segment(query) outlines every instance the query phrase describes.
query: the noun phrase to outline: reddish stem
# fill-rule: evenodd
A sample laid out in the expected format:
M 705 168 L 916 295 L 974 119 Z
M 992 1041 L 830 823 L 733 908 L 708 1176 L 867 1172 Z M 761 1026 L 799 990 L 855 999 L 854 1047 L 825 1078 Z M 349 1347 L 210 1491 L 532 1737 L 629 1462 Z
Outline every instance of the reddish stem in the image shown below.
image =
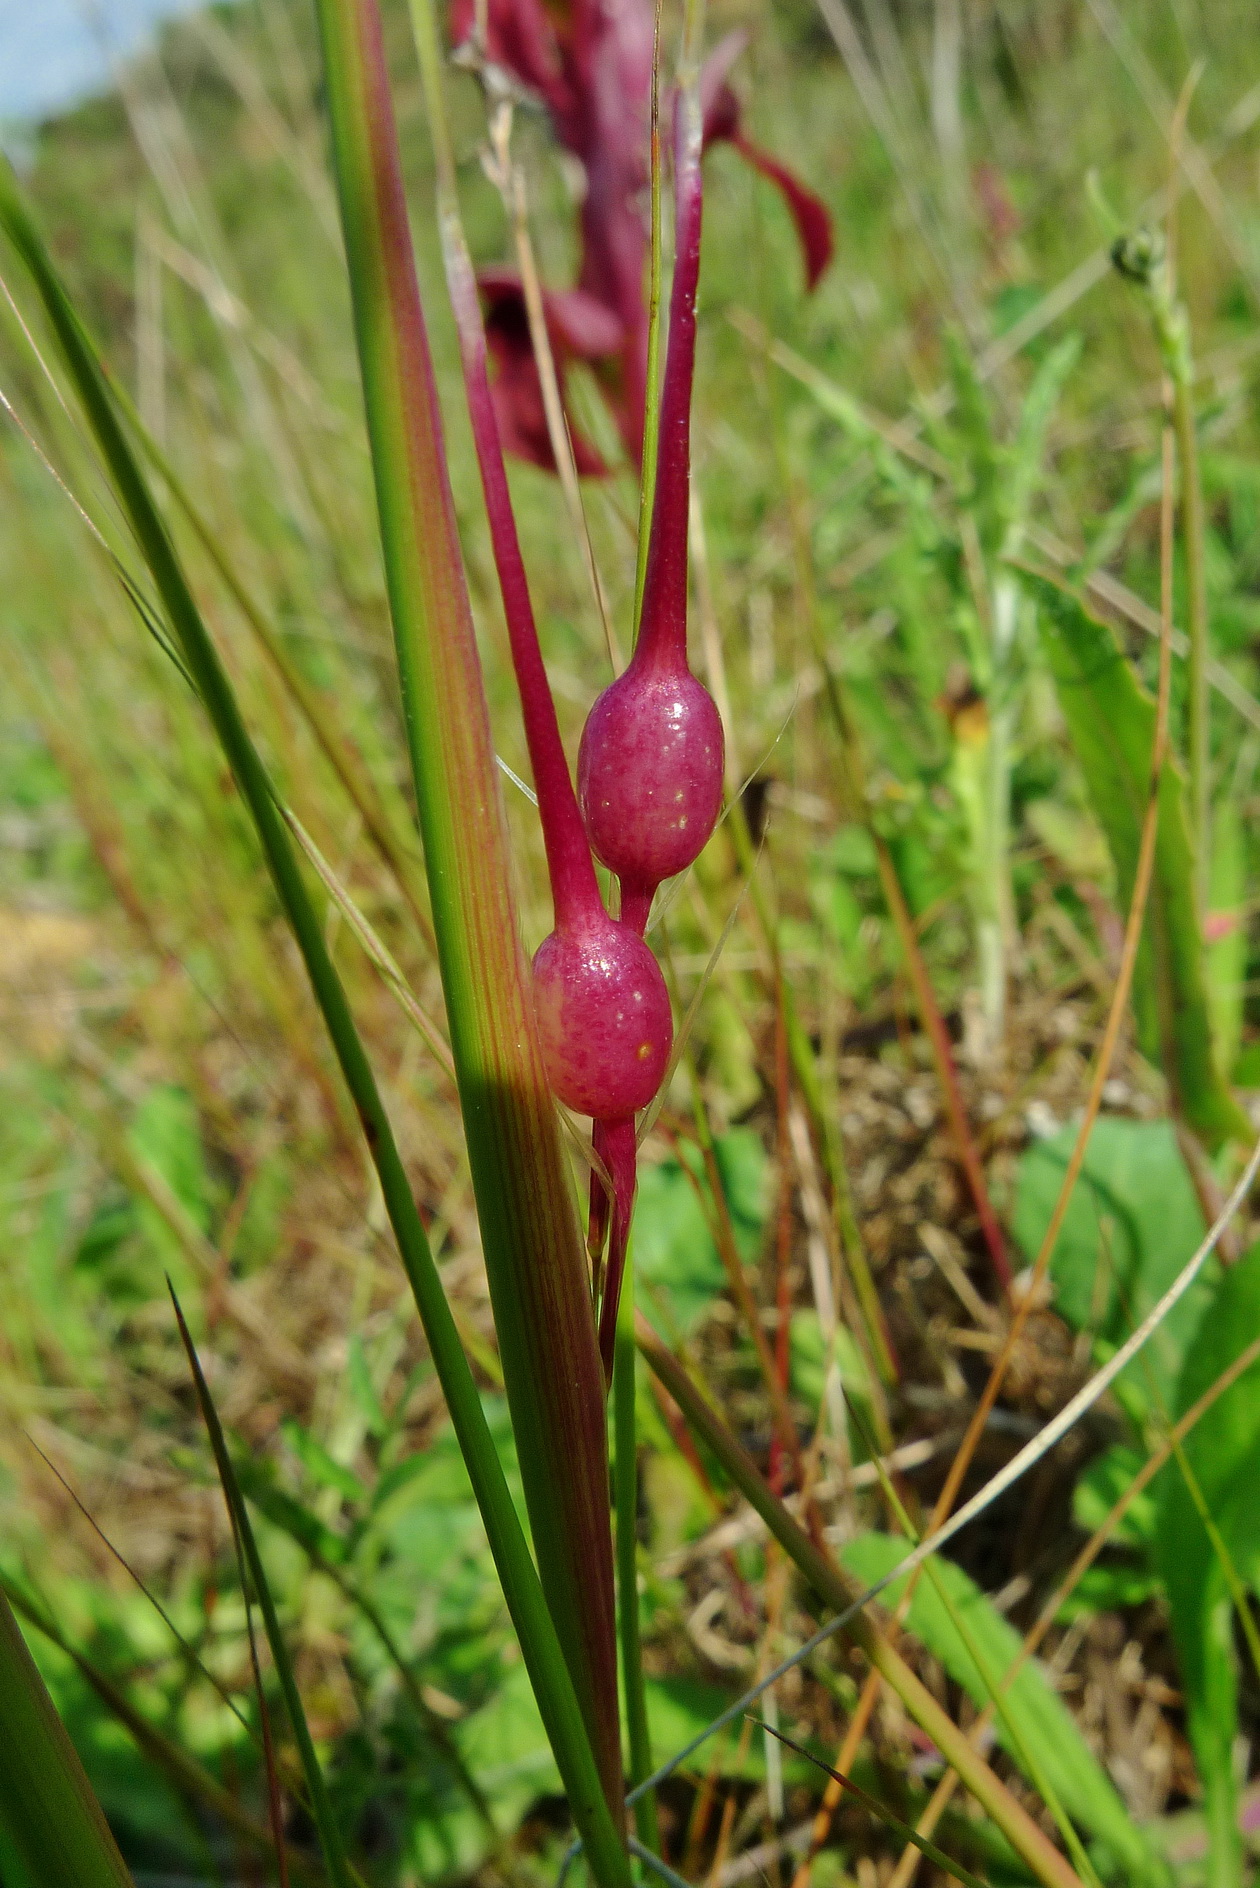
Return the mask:
M 604 915 L 603 904 L 565 753 L 543 660 L 506 475 L 501 441 L 487 374 L 485 333 L 476 284 L 462 244 L 448 238 L 446 245 L 448 285 L 458 336 L 467 398 L 534 782 L 537 793 L 557 929 L 565 929 L 595 914 Z
M 645 936 L 647 923 L 656 889 L 655 885 L 638 884 L 624 877 L 620 882 L 620 919 L 640 936 Z
M 779 1171 L 779 1188 L 776 1227 L 776 1305 L 775 1364 L 781 1393 L 787 1398 L 790 1384 L 790 1284 L 792 1175 L 789 1130 L 789 1087 L 787 1034 L 782 979 L 778 979 L 774 1042 L 776 1105 L 776 1152 Z M 769 1461 L 769 1479 L 775 1494 L 783 1494 L 785 1464 L 778 1435 L 773 1436 Z
M 905 953 L 907 970 L 936 1067 L 960 1165 L 973 1200 L 992 1267 L 1004 1293 L 1009 1295 L 1013 1273 L 1002 1233 L 986 1184 L 983 1167 L 969 1123 L 947 1028 L 935 996 L 917 934 L 890 849 L 880 835 L 872 833 L 883 892 Z
M 701 131 L 698 101 L 686 93 L 679 99 L 675 121 L 676 241 L 665 372 L 663 376 L 657 466 L 640 632 L 632 662 L 672 669 L 686 668 L 688 522 L 690 458 L 690 420 L 696 348 L 696 302 L 699 274 L 702 206 Z

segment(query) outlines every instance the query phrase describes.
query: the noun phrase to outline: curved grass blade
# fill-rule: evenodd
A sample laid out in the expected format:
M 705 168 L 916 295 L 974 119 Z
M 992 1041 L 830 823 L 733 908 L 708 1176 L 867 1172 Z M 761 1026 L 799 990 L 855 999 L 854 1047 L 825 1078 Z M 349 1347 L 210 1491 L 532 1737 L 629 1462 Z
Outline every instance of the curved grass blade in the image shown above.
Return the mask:
M 272 1523 L 293 1539 L 306 1555 L 312 1567 L 324 1574 L 369 1625 L 397 1674 L 417 1718 L 449 1766 L 493 1840 L 500 1835 L 488 1799 L 468 1767 L 448 1726 L 428 1704 L 411 1664 L 372 1597 L 342 1563 L 346 1545 L 314 1515 L 272 1483 L 261 1468 L 247 1456 L 235 1462 L 237 1480 L 246 1495 Z
M 871 1814 L 916 1848 L 939 1868 L 969 1888 L 988 1888 L 987 1884 L 899 1819 L 851 1778 L 830 1767 L 790 1737 L 763 1720 L 753 1720 L 763 1730 L 822 1770 L 866 1807 Z
M 167 1283 L 232 1526 L 248 1616 L 250 1586 L 262 1612 L 269 1645 L 306 1782 L 312 1815 L 333 1888 L 350 1888 L 351 1871 L 311 1735 L 284 1637 L 215 1404 L 174 1289 L 168 1278 Z M 273 1819 L 282 1829 L 268 1716 L 250 1625 L 250 1645 L 262 1719 Z M 284 1882 L 284 1864 L 282 1848 L 278 1857 Z
M 131 1878 L 86 1775 L 23 1638 L 6 1594 L 0 1589 L 0 1854 L 9 1847 L 36 1888 L 131 1888 Z
M 97 441 L 259 837 L 275 887 L 293 932 L 380 1179 L 382 1194 L 481 1512 L 504 1592 L 573 1813 L 603 1888 L 628 1888 L 629 1869 L 595 1764 L 576 1693 L 503 1472 L 396 1144 L 393 1131 L 279 812 L 270 780 L 248 734 L 222 664 L 113 404 L 108 381 L 18 190 L 10 166 L 0 163 L 0 223 L 30 271 Z M 492 1245 L 495 1227 L 486 1234 L 487 1253 Z M 501 952 L 507 931 L 493 941 Z M 505 1202 L 499 1220 L 512 1217 Z

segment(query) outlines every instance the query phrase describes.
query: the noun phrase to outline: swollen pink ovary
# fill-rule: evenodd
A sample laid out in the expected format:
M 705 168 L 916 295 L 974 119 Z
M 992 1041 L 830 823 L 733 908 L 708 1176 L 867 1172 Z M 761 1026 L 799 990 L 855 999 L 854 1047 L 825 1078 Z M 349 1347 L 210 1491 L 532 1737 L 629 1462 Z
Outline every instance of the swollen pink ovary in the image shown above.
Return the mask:
M 632 1116 L 653 1100 L 663 1080 L 672 1041 L 672 1017 L 663 975 L 650 949 L 631 929 L 601 914 L 598 919 L 559 926 L 540 945 L 533 962 L 534 998 L 547 1076 L 554 1093 L 573 1111 L 603 1121 Z
M 650 889 L 692 864 L 714 829 L 722 803 L 724 743 L 720 718 L 710 695 L 686 668 L 634 662 L 596 701 L 583 731 L 578 760 L 578 793 L 588 836 L 597 857 L 627 885 Z

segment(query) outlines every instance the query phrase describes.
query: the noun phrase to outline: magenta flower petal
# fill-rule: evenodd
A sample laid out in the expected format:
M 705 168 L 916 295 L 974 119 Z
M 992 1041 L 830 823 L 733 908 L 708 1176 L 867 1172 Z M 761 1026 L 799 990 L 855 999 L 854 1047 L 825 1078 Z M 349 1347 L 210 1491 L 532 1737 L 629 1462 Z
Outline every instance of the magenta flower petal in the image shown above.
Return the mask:
M 486 306 L 486 340 L 497 370 L 491 388 L 503 450 L 550 471 L 556 470 L 523 291 L 518 275 L 504 267 L 480 272 L 477 283 Z M 575 424 L 567 403 L 566 368 L 571 359 L 600 360 L 615 354 L 623 334 L 616 316 L 583 290 L 544 293 L 544 314 L 578 473 L 584 476 L 604 476 L 609 469 L 599 452 Z
M 812 292 L 834 256 L 833 219 L 823 202 L 788 167 L 748 139 L 742 131 L 742 107 L 734 91 L 724 80 L 714 85 L 711 77 L 718 55 L 704 69 L 711 82 L 704 92 L 704 140 L 706 149 L 714 142 L 729 141 L 758 172 L 778 188 L 792 217 L 803 254 L 808 289 Z M 717 50 L 721 55 L 728 42 Z
M 486 12 L 486 56 L 490 63 L 511 73 L 521 85 L 538 95 L 556 118 L 571 115 L 574 105 L 573 90 L 553 20 L 541 0 L 490 0 Z M 456 48 L 464 45 L 474 33 L 477 10 L 476 0 L 455 0 L 451 8 L 451 37 Z

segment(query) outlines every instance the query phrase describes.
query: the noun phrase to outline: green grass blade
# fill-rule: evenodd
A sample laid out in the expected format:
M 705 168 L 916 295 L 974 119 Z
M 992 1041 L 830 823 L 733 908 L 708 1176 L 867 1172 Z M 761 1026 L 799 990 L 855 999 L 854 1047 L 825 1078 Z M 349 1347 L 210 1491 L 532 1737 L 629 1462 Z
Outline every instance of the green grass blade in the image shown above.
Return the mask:
M 987 1888 L 987 1884 L 898 1818 L 852 1779 L 823 1762 L 790 1737 L 762 1720 L 755 1720 L 761 1729 L 814 1764 L 856 1798 L 878 1820 L 893 1831 L 901 1841 L 911 1844 L 939 1868 L 969 1888 Z
M 236 1794 L 222 1786 L 210 1771 L 158 1729 L 132 1701 L 118 1683 L 76 1648 L 42 1607 L 4 1576 L 0 1576 L 0 1590 L 20 1615 L 70 1659 L 105 1708 L 125 1729 L 139 1750 L 154 1766 L 163 1772 L 180 1795 L 203 1806 L 229 1829 L 262 1851 L 274 1853 L 272 1829 L 245 1810 Z M 286 1851 L 288 1872 L 293 1879 L 324 1882 L 323 1871 L 311 1857 L 289 1846 Z
M 372 1597 L 344 1565 L 345 1543 L 299 1502 L 274 1485 L 266 1472 L 250 1457 L 233 1458 L 237 1483 L 262 1514 L 300 1546 L 312 1565 L 333 1583 L 373 1632 L 397 1674 L 417 1718 L 439 1750 L 493 1839 L 499 1835 L 488 1799 L 468 1767 L 448 1725 L 428 1705 L 411 1664 Z
M 1135 968 L 1132 994 L 1143 1051 L 1161 1062 L 1183 1119 L 1212 1147 L 1232 1138 L 1250 1143 L 1252 1133 L 1222 1074 L 1214 1049 L 1208 1000 L 1205 952 L 1195 890 L 1195 869 L 1181 773 L 1169 762 L 1161 776 L 1155 865 L 1146 928 Z M 1050 579 L 1030 575 L 1026 579 L 1037 600 L 1041 638 L 1089 795 L 1113 856 L 1122 910 L 1131 896 L 1148 786 L 1155 704 L 1129 666 L 1110 628 L 1095 618 L 1074 595 Z
M 266 1634 L 300 1760 L 322 1853 L 334 1888 L 350 1888 L 351 1876 L 344 1846 L 315 1749 L 283 1633 L 217 1410 L 175 1292 L 168 1283 L 182 1342 L 185 1349 L 243 1566 L 263 1617 Z M 260 1709 L 267 1710 L 260 1691 Z
M 132 1888 L 131 1878 L 80 1762 L 22 1636 L 6 1595 L 0 1590 L 0 1843 L 13 1850 L 36 1888 Z
M 518 922 L 484 688 L 456 527 L 435 383 L 417 282 L 376 0 L 318 0 L 328 103 L 399 678 L 455 1064 L 507 1393 L 542 1582 L 578 1694 L 612 1814 L 620 1821 L 622 1792 L 613 1573 L 603 1378 L 590 1306 L 588 1274 L 553 1103 L 545 1078 Z
M 612 1392 L 616 1454 L 615 1458 L 616 1546 L 619 1600 L 618 1620 L 629 1749 L 628 1785 L 637 1786 L 651 1775 L 652 1761 L 641 1653 L 637 1553 L 638 1483 L 635 1402 L 634 1269 L 632 1256 L 627 1259 L 618 1311 Z M 652 1850 L 660 1849 L 660 1835 L 655 1794 L 650 1790 L 635 1803 L 635 1822 L 640 1841 Z
M 113 406 L 107 379 L 6 165 L 0 165 L 0 223 L 30 272 L 117 492 L 257 831 L 278 896 L 289 920 L 380 1179 L 382 1192 L 485 1525 L 507 1601 L 574 1816 L 597 1878 L 607 1888 L 626 1888 L 629 1866 L 605 1798 L 574 1688 L 397 1148 L 393 1132 L 263 766 L 244 724 L 235 697 L 166 530 Z

